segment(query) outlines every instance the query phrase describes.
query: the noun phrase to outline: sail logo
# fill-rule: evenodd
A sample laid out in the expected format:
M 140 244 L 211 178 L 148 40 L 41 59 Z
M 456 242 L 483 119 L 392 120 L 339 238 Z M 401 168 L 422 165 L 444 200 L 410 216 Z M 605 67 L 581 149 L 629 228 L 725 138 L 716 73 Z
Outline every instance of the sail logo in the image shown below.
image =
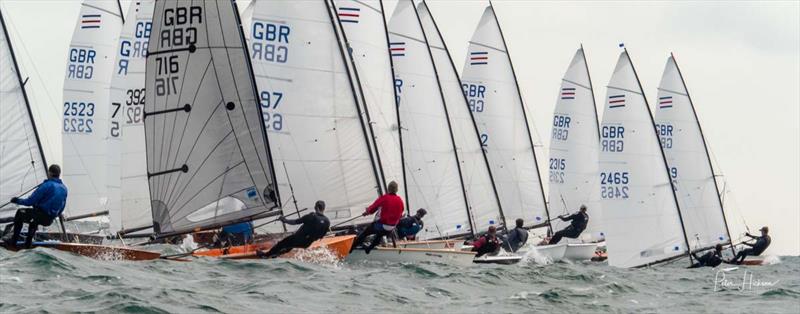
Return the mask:
M 672 97 L 673 96 L 665 96 L 659 98 L 659 108 L 662 109 L 671 108 L 673 107 L 672 102 L 673 104 Z
M 567 87 L 561 89 L 561 99 L 568 99 L 570 100 L 575 99 L 575 90 L 577 90 L 573 87 Z
M 339 7 L 338 10 L 338 15 L 341 22 L 352 23 L 358 23 L 360 14 L 360 8 L 348 7 Z
M 101 25 L 101 15 L 99 14 L 83 14 L 81 20 L 81 29 L 99 29 Z
M 620 95 L 609 96 L 608 102 L 609 104 L 609 108 L 616 108 L 625 107 L 625 95 L 624 94 Z
M 474 52 L 470 52 L 470 64 L 473 65 L 484 65 L 488 64 L 488 51 L 478 51 Z
M 406 43 L 404 42 L 390 42 L 389 44 L 390 48 L 390 52 L 392 57 L 398 57 L 405 56 L 405 47 Z

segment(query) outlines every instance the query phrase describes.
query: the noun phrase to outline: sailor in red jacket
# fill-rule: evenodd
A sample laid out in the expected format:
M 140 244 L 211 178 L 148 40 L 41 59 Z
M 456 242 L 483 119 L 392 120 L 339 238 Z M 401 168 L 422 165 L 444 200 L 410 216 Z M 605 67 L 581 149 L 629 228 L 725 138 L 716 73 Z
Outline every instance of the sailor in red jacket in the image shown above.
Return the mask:
M 387 187 L 387 194 L 382 195 L 369 206 L 361 216 L 366 216 L 378 212 L 377 216 L 375 221 L 367 226 L 358 236 L 351 247 L 351 252 L 359 245 L 363 244 L 366 237 L 370 235 L 377 235 L 365 249 L 365 253 L 369 254 L 372 249 L 380 242 L 382 237 L 392 234 L 393 230 L 397 225 L 403 214 L 404 210 L 404 204 L 402 198 L 397 195 L 398 189 L 398 184 L 392 180 Z

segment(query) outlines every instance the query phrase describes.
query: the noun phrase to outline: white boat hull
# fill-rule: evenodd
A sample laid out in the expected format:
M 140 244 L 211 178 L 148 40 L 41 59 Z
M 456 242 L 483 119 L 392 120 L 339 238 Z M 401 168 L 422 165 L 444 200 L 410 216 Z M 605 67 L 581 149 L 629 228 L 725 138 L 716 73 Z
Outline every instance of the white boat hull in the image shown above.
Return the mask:
M 406 248 L 427 249 L 437 249 L 442 250 L 447 249 L 451 249 L 459 247 L 457 241 L 449 240 L 433 240 L 431 241 L 401 241 L 397 242 L 398 247 Z
M 364 250 L 358 249 L 349 254 L 346 260 L 352 262 L 368 260 L 373 261 L 380 261 L 400 263 L 409 263 L 428 262 L 439 263 L 457 266 L 468 266 L 472 264 L 475 254 L 474 252 L 466 252 L 449 249 L 440 250 L 434 249 L 404 248 L 395 248 L 377 247 L 370 252 L 370 254 L 366 254 Z
M 543 262 L 552 263 L 560 261 L 564 258 L 566 252 L 567 246 L 566 242 L 561 244 L 545 245 L 536 246 L 532 247 L 527 247 L 516 252 L 520 255 L 528 255 L 530 254 L 536 256 L 537 254 L 540 258 L 533 257 L 539 262 L 540 260 Z M 531 250 L 535 250 L 535 252 L 530 252 Z
M 485 255 L 483 256 L 474 258 L 473 262 L 480 264 L 513 264 L 517 263 L 521 261 L 523 257 L 520 255 L 499 255 L 493 256 Z
M 597 248 L 597 243 L 571 243 L 567 245 L 564 256 L 564 259 L 575 261 L 583 261 L 590 260 L 594 255 Z

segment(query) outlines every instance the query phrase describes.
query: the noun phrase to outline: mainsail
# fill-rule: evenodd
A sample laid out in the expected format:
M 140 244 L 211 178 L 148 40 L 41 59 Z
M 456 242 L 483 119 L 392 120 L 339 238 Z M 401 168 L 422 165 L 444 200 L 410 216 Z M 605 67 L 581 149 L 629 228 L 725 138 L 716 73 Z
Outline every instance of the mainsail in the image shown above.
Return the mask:
M 395 69 L 395 86 L 398 99 L 406 174 L 408 208 L 413 211 L 419 208 L 427 208 L 426 227 L 419 235 L 422 239 L 466 234 L 474 231 L 472 221 L 469 215 L 466 195 L 447 110 L 431 52 L 417 12 L 411 0 L 399 1 L 389 24 L 389 47 Z
M 148 47 L 145 89 L 149 92 L 145 104 L 144 122 L 147 156 L 148 176 L 155 231 L 162 236 L 212 228 L 280 213 L 278 192 L 274 185 L 274 174 L 260 107 L 257 100 L 255 86 L 235 3 L 231 1 L 165 1 L 156 3 L 153 18 L 152 34 Z
M 485 231 L 491 225 L 504 226 L 511 226 L 513 222 L 503 220 L 514 220 L 517 216 L 504 216 L 504 212 L 500 204 L 486 156 L 484 152 L 475 122 L 467 104 L 467 100 L 462 90 L 462 85 L 450 54 L 432 15 L 424 1 L 418 5 L 417 10 L 428 44 L 439 81 L 440 92 L 446 109 L 457 154 L 469 211 L 472 215 L 475 232 Z
M 667 162 L 684 219 L 686 231 L 692 250 L 711 247 L 719 243 L 730 244 L 731 240 L 718 191 L 715 175 L 711 164 L 703 134 L 692 102 L 680 71 L 674 58 L 670 56 L 667 61 L 659 87 L 655 117 L 656 127 Z
M 110 105 L 109 98 L 109 89 L 115 58 L 116 39 L 119 35 L 122 24 L 122 12 L 118 1 L 85 0 L 82 4 L 68 53 L 68 58 L 63 93 L 63 109 L 62 138 L 63 154 L 62 177 L 69 190 L 65 215 L 74 216 L 98 212 L 107 209 L 108 196 L 107 191 L 107 167 L 108 149 Z
M 109 128 L 108 155 L 109 164 L 108 183 L 110 231 L 114 233 L 146 228 L 152 225 L 152 216 L 147 177 L 147 170 L 143 118 L 145 95 L 145 66 L 148 43 L 152 28 L 152 20 L 154 0 L 144 0 L 133 3 L 128 9 L 126 21 L 120 34 L 111 84 L 111 106 L 109 112 L 110 124 Z
M 278 185 L 284 196 L 284 213 L 289 214 L 301 208 L 311 208 L 317 200 L 324 200 L 327 205 L 326 214 L 334 224 L 359 216 L 383 189 L 371 143 L 366 117 L 362 112 L 355 85 L 351 78 L 348 58 L 332 9 L 327 0 L 311 1 L 257 1 L 254 5 L 248 34 L 250 38 L 249 46 L 265 125 L 270 137 Z M 369 222 L 368 217 L 353 222 Z M 298 208 L 288 205 L 296 201 Z
M 493 8 L 489 6 L 485 10 L 469 43 L 468 51 L 462 74 L 463 91 L 469 101 L 469 107 L 477 123 L 482 146 L 486 152 L 507 223 L 512 225 L 516 218 L 523 218 L 526 226 L 541 225 L 549 219 L 526 112 L 508 51 Z
M 598 155 L 599 143 L 598 122 L 593 90 L 583 48 L 579 48 L 575 54 L 563 78 L 558 94 L 552 124 L 549 164 L 549 198 L 551 202 L 550 208 L 561 214 L 573 213 L 582 205 L 587 205 L 587 213 L 590 217 L 588 226 L 579 240 L 594 241 L 602 240 L 605 236 L 602 227 L 602 211 L 600 207 L 599 188 L 597 181 L 598 171 Z M 553 223 L 554 229 L 562 229 L 570 223 L 555 219 Z
M 372 136 L 381 175 L 384 179 L 384 184 L 394 180 L 401 188 L 404 187 L 404 178 L 397 106 L 391 60 L 387 46 L 388 40 L 382 1 L 376 0 L 335 0 L 332 5 L 348 49 L 349 54 L 354 64 L 353 73 L 356 79 L 359 92 Z
M 666 162 L 654 128 L 654 123 L 637 75 L 626 50 L 620 56 L 608 86 L 608 91 L 601 129 L 601 147 L 599 159 L 600 194 L 606 232 L 609 265 L 619 267 L 637 267 L 670 259 L 688 253 L 688 246 L 677 202 L 667 170 Z
M 5 203 L 13 197 L 20 196 L 34 188 L 46 178 L 46 165 L 37 130 L 18 65 L 11 43 L 8 30 L 1 12 L 0 13 L 0 25 L 3 37 L 0 41 L 0 114 L 0 158 L 0 203 Z M 0 218 L 8 218 L 13 217 L 16 208 L 15 204 L 6 204 L 0 211 Z

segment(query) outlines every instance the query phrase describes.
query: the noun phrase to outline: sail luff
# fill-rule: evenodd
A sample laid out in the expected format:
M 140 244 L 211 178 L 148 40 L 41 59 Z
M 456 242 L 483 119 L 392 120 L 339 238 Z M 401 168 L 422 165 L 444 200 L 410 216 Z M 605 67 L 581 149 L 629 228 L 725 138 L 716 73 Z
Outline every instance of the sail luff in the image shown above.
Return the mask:
M 469 199 L 468 199 L 460 161 L 458 154 L 449 113 L 446 105 L 446 101 L 438 71 L 434 63 L 434 59 L 430 44 L 426 34 L 417 9 L 413 10 L 420 28 L 429 57 L 433 66 L 432 69 L 434 74 L 442 104 L 444 113 L 446 120 L 457 168 L 462 193 L 466 207 L 465 207 L 471 228 L 471 232 L 473 236 L 478 232 L 476 223 L 470 210 Z
M 332 0 L 325 0 L 326 10 L 331 21 L 331 25 L 347 75 L 349 85 L 365 142 L 372 167 L 373 174 L 377 183 L 376 190 L 378 196 L 382 195 L 386 183 L 380 159 L 380 154 L 375 140 L 374 131 L 370 122 L 369 113 L 364 96 L 364 92 L 359 79 L 357 68 L 349 51 L 349 44 L 340 19 L 337 13 L 335 17 L 331 10 L 336 13 L 336 7 Z M 348 49 L 346 54 L 343 42 L 347 45 Z M 365 125 L 364 115 L 366 115 L 367 120 Z M 362 109 L 364 110 L 362 115 Z
M 720 209 L 726 233 L 728 237 L 728 243 L 730 244 L 731 252 L 735 255 L 736 253 L 725 213 L 723 204 L 720 196 L 719 189 L 715 176 L 715 173 L 713 165 L 711 161 L 707 143 L 695 107 L 684 78 L 675 58 L 674 54 L 670 53 L 670 57 L 672 58 L 682 85 L 687 97 L 694 120 L 699 131 L 703 149 L 712 178 L 711 178 L 714 188 L 714 193 Z
M 628 54 L 628 60 L 639 88 L 642 93 L 642 99 L 643 97 L 647 109 L 648 117 L 652 124 L 651 130 L 658 140 L 659 136 L 655 127 L 655 121 L 653 117 L 653 114 L 643 90 L 641 83 L 632 61 L 627 51 L 627 48 L 623 48 L 625 53 Z M 682 233 L 687 249 L 687 253 L 691 252 L 691 247 L 689 243 L 683 218 L 677 196 L 675 193 L 675 186 L 673 180 L 669 179 L 669 184 L 671 188 L 671 193 L 681 226 Z M 664 168 L 669 178 L 669 166 L 663 149 L 659 143 L 658 148 L 663 161 Z M 693 263 L 693 257 L 689 254 L 689 261 L 691 266 Z
M 594 112 L 595 130 L 599 130 L 599 124 L 600 125 L 598 112 L 597 111 L 596 101 L 594 93 L 593 84 L 591 78 L 590 72 L 588 67 L 588 63 L 586 59 L 586 54 L 582 44 L 581 43 L 580 50 L 584 52 L 582 53 L 586 72 L 588 78 L 591 95 L 592 102 L 593 106 L 592 107 Z M 600 139 L 600 135 L 599 131 L 597 133 L 598 140 Z
M 487 156 L 485 150 L 480 149 L 486 171 L 487 171 L 491 187 L 495 200 L 500 218 L 503 222 L 502 228 L 508 229 L 509 224 L 505 217 L 497 190 Z M 453 73 L 456 73 L 455 78 L 459 87 L 463 86 L 461 80 L 457 74 L 457 70 L 441 33 L 436 22 L 425 1 L 423 0 L 422 5 L 428 14 L 439 38 L 442 38 L 442 44 L 447 55 L 450 67 Z M 469 111 L 469 117 L 475 137 L 474 138 L 476 142 L 480 143 L 480 137 L 474 117 L 471 111 Z M 463 99 L 465 107 L 469 103 L 465 93 L 459 89 L 461 98 Z M 471 208 L 468 201 L 468 211 Z M 441 90 L 441 81 L 440 83 L 440 92 Z M 448 116 L 448 124 L 450 120 Z M 465 187 L 465 195 L 466 193 L 466 185 Z M 459 171 L 461 170 L 459 166 Z

